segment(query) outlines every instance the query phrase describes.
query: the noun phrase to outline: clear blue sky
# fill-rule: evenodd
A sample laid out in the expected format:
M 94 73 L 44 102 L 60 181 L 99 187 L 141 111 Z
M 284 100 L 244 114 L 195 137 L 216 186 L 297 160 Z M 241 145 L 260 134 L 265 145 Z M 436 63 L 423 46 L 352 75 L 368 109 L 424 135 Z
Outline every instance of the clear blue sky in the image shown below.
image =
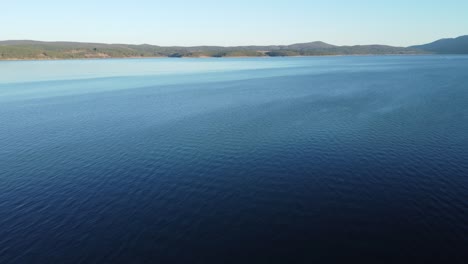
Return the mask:
M 385 44 L 403 46 L 428 42 L 441 38 L 468 35 L 468 0 L 280 0 L 217 0 L 201 0 L 195 1 L 168 0 L 164 1 L 154 0 L 79 0 L 75 1 L 61 0 L 7 0 L 0 2 L 0 39 L 68 40 L 73 41 L 115 43 L 145 43 L 161 45 L 180 45 L 185 46 L 207 44 L 207 45 L 286 44 L 319 40 L 339 45 L 360 44 Z

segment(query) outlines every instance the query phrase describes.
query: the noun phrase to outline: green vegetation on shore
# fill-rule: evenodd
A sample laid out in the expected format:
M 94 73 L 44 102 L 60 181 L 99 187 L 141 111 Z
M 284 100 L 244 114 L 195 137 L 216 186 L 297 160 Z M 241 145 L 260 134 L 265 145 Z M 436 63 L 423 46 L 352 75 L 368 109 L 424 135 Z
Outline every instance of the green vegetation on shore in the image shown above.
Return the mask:
M 438 46 L 431 45 L 429 49 L 426 45 L 407 47 L 396 47 L 381 45 L 339 46 L 332 45 L 322 42 L 314 42 L 289 45 L 271 46 L 245 46 L 231 47 L 209 46 L 185 47 L 165 47 L 145 44 L 141 45 L 111 44 L 70 42 L 46 42 L 23 40 L 14 41 L 0 41 L 0 60 L 54 59 L 108 58 L 154 57 L 257 57 L 268 56 L 272 57 L 281 56 L 313 56 L 336 55 L 382 55 L 405 54 L 447 53 L 447 49 Z M 454 40 L 466 40 L 466 36 Z M 455 45 L 452 40 L 449 45 Z

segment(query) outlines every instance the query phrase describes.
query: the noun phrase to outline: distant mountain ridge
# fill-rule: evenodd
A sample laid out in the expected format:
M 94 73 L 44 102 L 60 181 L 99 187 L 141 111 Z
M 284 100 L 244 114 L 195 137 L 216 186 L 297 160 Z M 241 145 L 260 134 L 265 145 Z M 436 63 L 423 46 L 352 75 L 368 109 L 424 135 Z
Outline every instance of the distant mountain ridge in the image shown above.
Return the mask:
M 468 54 L 468 35 L 464 35 L 466 36 L 461 36 L 456 38 L 452 38 L 442 39 L 436 41 L 428 44 L 413 46 L 409 48 L 417 49 L 429 52 L 437 53 L 442 54 Z
M 14 40 L 0 41 L 0 60 L 45 59 L 68 59 L 91 58 L 118 58 L 141 57 L 227 57 L 302 56 L 345 55 L 384 55 L 407 54 L 468 54 L 468 36 L 463 36 L 453 39 L 442 39 L 429 44 L 407 47 L 396 47 L 384 45 L 372 45 L 338 46 L 319 41 L 286 45 L 252 46 L 236 46 L 232 47 L 214 46 L 200 46 L 188 47 L 174 46 L 166 47 L 146 44 L 138 45 L 71 42 L 48 42 L 28 40 Z

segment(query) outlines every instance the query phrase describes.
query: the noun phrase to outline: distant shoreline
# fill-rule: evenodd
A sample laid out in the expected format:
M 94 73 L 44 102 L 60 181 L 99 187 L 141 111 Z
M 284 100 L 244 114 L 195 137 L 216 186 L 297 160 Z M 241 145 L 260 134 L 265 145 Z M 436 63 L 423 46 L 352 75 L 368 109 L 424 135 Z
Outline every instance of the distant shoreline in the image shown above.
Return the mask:
M 286 45 L 252 46 L 234 46 L 230 47 L 220 46 L 197 46 L 193 47 L 173 46 L 168 47 L 145 44 L 140 45 L 124 44 L 86 43 L 80 42 L 48 42 L 28 40 L 14 40 L 0 41 L 0 61 L 23 61 L 68 60 L 107 59 L 179 58 L 256 58 L 279 57 L 312 57 L 335 56 L 391 56 L 440 54 L 445 55 L 457 55 L 468 54 L 468 35 L 450 39 L 442 39 L 428 44 L 406 47 L 399 47 L 375 44 L 371 45 L 338 46 L 319 41 Z
M 219 46 L 198 46 L 192 47 L 172 46 L 168 47 L 144 44 L 143 45 L 121 44 L 88 43 L 76 42 L 47 42 L 28 40 L 8 40 L 6 41 L 0 41 L 0 60 L 4 61 L 41 60 L 97 59 L 116 59 L 145 58 L 243 58 L 257 57 L 259 58 L 266 57 L 315 57 L 319 56 L 386 55 L 411 55 L 433 53 L 421 49 L 417 49 L 410 47 L 397 47 L 385 45 L 370 45 L 338 46 L 319 41 L 286 45 L 252 46 L 235 46 L 231 47 Z
M 371 56 L 420 56 L 457 55 L 468 55 L 468 54 L 435 54 L 428 53 L 424 54 L 361 54 L 339 55 L 315 55 L 287 56 L 242 56 L 220 57 L 209 57 L 205 56 L 197 57 L 165 57 L 161 56 L 149 57 L 107 57 L 105 58 L 101 57 L 79 58 L 16 58 L 0 59 L 0 62 L 5 62 L 9 61 L 13 62 L 18 61 L 69 61 L 92 60 L 112 60 L 135 59 L 172 59 L 176 60 L 181 59 L 231 59 L 254 58 L 264 59 L 285 58 L 306 58 L 329 57 L 348 57 Z

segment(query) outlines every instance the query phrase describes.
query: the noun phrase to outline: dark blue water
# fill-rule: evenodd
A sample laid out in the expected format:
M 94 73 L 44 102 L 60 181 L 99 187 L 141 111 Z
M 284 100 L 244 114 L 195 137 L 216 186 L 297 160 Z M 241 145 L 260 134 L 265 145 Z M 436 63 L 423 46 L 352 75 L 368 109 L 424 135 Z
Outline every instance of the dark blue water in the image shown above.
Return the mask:
M 463 56 L 355 57 L 242 59 L 178 59 L 0 62 L 0 263 L 320 263 L 366 261 L 377 263 L 468 263 L 468 56 Z

